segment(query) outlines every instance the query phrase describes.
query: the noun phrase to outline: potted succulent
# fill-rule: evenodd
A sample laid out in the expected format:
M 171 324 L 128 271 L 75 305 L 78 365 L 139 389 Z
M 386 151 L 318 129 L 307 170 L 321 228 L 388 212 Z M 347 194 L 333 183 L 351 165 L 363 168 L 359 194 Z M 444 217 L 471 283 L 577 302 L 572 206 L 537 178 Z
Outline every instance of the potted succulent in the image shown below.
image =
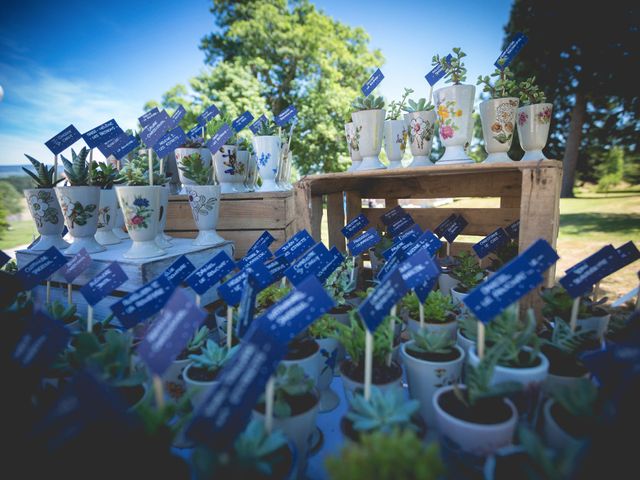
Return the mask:
M 44 251 L 54 246 L 60 250 L 67 248 L 69 244 L 63 240 L 61 235 L 64 229 L 64 222 L 62 212 L 54 191 L 56 184 L 64 180 L 64 178 L 54 180 L 54 167 L 48 167 L 34 158 L 25 154 L 35 169 L 35 173 L 23 167 L 24 171 L 29 175 L 34 182 L 36 188 L 23 190 L 29 210 L 37 228 L 40 238 L 30 249 L 36 251 Z
M 546 144 L 548 136 L 552 114 L 553 105 L 550 103 L 545 103 L 546 98 L 544 94 L 535 83 L 535 77 L 531 77 L 520 83 L 520 101 L 522 106 L 517 111 L 517 127 L 520 144 L 525 153 L 522 160 L 543 160 L 547 159 L 542 151 Z
M 451 289 L 455 287 L 459 283 L 451 275 L 451 271 L 458 262 L 457 257 L 451 256 L 447 256 L 439 259 L 440 267 L 440 274 L 438 277 L 438 287 L 439 291 L 446 295 L 451 295 Z
M 87 161 L 89 150 L 84 147 L 78 154 L 72 149 L 72 162 L 61 156 L 64 167 L 65 176 L 69 186 L 57 187 L 55 189 L 64 217 L 66 225 L 73 240 L 72 244 L 65 252 L 70 255 L 76 254 L 84 247 L 88 253 L 97 253 L 106 249 L 96 241 L 95 236 L 97 230 L 98 216 L 98 208 L 100 197 L 100 188 L 91 184 L 91 170 Z
M 477 341 L 477 319 L 471 314 L 467 312 L 467 313 L 461 315 L 458 320 L 459 327 L 457 333 L 456 342 L 464 351 L 467 356 L 469 349 L 475 345 Z M 485 327 L 485 333 L 491 329 L 491 322 Z
M 251 142 L 245 137 L 238 137 L 238 141 L 236 155 L 236 163 L 233 188 L 237 192 L 248 192 L 247 184 L 247 179 L 250 173 L 249 168 L 250 157 L 252 150 Z
M 190 355 L 197 355 L 201 353 L 206 341 L 208 340 L 211 335 L 210 329 L 206 325 L 199 328 L 195 333 L 186 346 L 163 375 L 163 380 L 169 384 L 181 384 L 184 385 L 182 378 L 182 372 L 191 361 Z M 168 385 L 171 389 L 173 385 Z
M 409 95 L 414 91 L 411 89 L 405 88 L 405 91 L 400 101 L 393 101 L 389 104 L 389 108 L 386 119 L 384 123 L 384 142 L 385 150 L 389 164 L 387 168 L 403 168 L 402 162 L 406 148 L 408 133 L 404 120 L 400 119 L 402 112 L 405 108 L 405 104 Z
M 410 167 L 427 166 L 434 166 L 430 158 L 436 122 L 436 116 L 433 105 L 430 99 L 420 98 L 417 102 L 413 100 L 408 100 L 408 105 L 403 107 L 404 112 L 404 121 L 408 130 L 411 153 L 414 157 Z
M 120 243 L 121 239 L 116 236 L 113 232 L 116 220 L 116 213 L 118 204 L 115 192 L 113 188 L 114 185 L 122 182 L 122 178 L 118 178 L 118 172 L 114 166 L 101 162 L 97 163 L 93 162 L 92 169 L 93 184 L 100 186 L 100 201 L 98 215 L 98 224 L 95 239 L 102 245 L 111 245 Z
M 445 295 L 438 291 L 431 291 L 423 305 L 424 327 L 427 332 L 445 332 L 447 337 L 455 342 L 458 327 L 457 316 L 459 312 L 450 296 Z M 408 321 L 408 327 L 411 332 L 416 332 L 420 330 L 419 314 L 420 302 L 416 294 L 413 292 L 403 298 L 402 304 Z
M 345 135 L 352 164 L 347 171 L 355 171 L 359 169 L 362 161 L 362 157 L 359 150 L 359 142 L 362 125 L 359 130 L 356 128 L 354 123 L 351 118 L 351 114 L 349 112 L 345 125 Z
M 79 330 L 80 321 L 80 317 L 77 313 L 77 304 L 65 305 L 57 299 L 46 305 L 48 316 L 61 322 L 70 330 L 74 332 Z
M 473 133 L 473 105 L 475 94 L 475 86 L 460 83 L 466 81 L 466 68 L 462 60 L 466 55 L 460 48 L 453 48 L 454 55 L 448 63 L 446 57 L 434 56 L 432 64 L 435 66 L 439 65 L 444 69 L 447 83 L 454 84 L 434 91 L 434 97 L 439 123 L 439 134 L 442 142 L 446 148 L 443 156 L 436 162 L 438 165 L 460 163 L 473 163 L 472 159 L 468 156 L 465 150 L 469 143 Z
M 289 342 L 287 352 L 281 363 L 288 367 L 295 365 L 301 367 L 307 377 L 313 380 L 314 386 L 317 385 L 320 374 L 323 367 L 324 359 L 320 351 L 320 345 L 309 333 L 306 329 Z
M 237 154 L 237 138 L 234 131 L 225 144 L 220 147 L 217 151 L 212 153 L 214 170 L 221 187 L 221 193 L 236 193 L 236 186 L 242 185 L 246 171 L 246 164 L 239 164 Z M 207 128 L 212 132 L 216 132 L 225 124 L 231 125 L 231 120 L 225 111 L 210 122 Z
M 325 288 L 334 301 L 336 305 L 330 312 L 333 317 L 338 321 L 346 325 L 349 323 L 348 315 L 353 306 L 348 300 L 353 298 L 355 287 L 357 280 L 357 270 L 353 257 L 348 257 L 327 279 L 325 283 Z
M 401 345 L 401 353 L 406 372 L 407 381 L 411 398 L 418 400 L 420 405 L 420 413 L 429 426 L 435 424 L 435 413 L 432 401 L 432 397 L 438 388 L 459 383 L 461 377 L 465 354 L 463 349 L 455 344 L 455 340 L 450 337 L 446 332 L 431 332 L 425 330 L 412 333 L 412 340 Z
M 263 312 L 279 301 L 291 292 L 291 288 L 287 286 L 280 286 L 280 284 L 274 283 L 261 291 L 256 298 L 256 317 Z
M 455 287 L 451 288 L 451 294 L 455 302 L 461 305 L 462 310 L 467 309 L 462 302 L 465 297 L 478 285 L 483 281 L 486 275 L 484 270 L 480 266 L 476 257 L 467 252 L 463 252 L 456 258 L 457 262 L 452 268 L 450 275 L 457 283 Z
M 336 320 L 330 314 L 324 314 L 309 327 L 309 334 L 318 344 L 320 349 L 321 363 L 321 369 L 318 377 L 317 386 L 320 396 L 319 412 L 324 413 L 332 410 L 336 408 L 339 402 L 339 397 L 331 388 L 331 382 L 333 378 L 338 355 L 338 349 L 339 343 L 335 337 L 336 329 Z
M 186 142 L 179 148 L 175 149 L 175 156 L 179 179 L 182 186 L 181 193 L 186 193 L 186 186 L 196 184 L 192 181 L 184 176 L 184 172 L 180 167 L 183 165 L 186 158 L 191 158 L 193 162 L 196 158 L 200 159 L 205 167 L 212 165 L 212 157 L 211 153 L 205 145 L 203 138 L 188 138 Z
M 354 127 L 359 133 L 359 151 L 362 157 L 362 161 L 358 170 L 369 170 L 386 168 L 380 161 L 379 156 L 382 145 L 385 112 L 384 107 L 385 105 L 383 97 L 370 96 L 357 98 L 352 104 L 353 111 L 352 116 Z
M 382 267 L 385 262 L 385 260 L 382 253 L 393 245 L 393 240 L 386 231 L 382 231 L 378 231 L 382 239 L 372 248 L 368 250 L 372 270 L 375 277 L 378 273 Z
M 192 155 L 184 158 L 179 168 L 183 173 L 184 177 L 192 182 L 185 186 L 194 220 L 199 230 L 197 237 L 193 241 L 193 245 L 204 246 L 217 245 L 225 240 L 215 231 L 219 215 L 221 186 L 213 183 L 213 166 L 205 164 L 201 156 Z
M 519 103 L 519 98 L 514 96 L 516 89 L 516 83 L 513 79 L 513 74 L 508 67 L 502 68 L 505 60 L 501 58 L 498 62 L 501 66 L 490 75 L 497 78 L 492 86 L 490 76 L 478 77 L 477 85 L 484 85 L 483 92 L 488 93 L 490 98 L 480 103 L 480 114 L 485 146 L 488 155 L 483 163 L 491 163 L 512 162 L 507 153 L 511 146 L 515 128 L 516 111 Z
M 279 160 L 281 156 L 281 150 L 282 146 L 280 137 L 276 126 L 271 120 L 267 119 L 261 123 L 259 128 L 253 138 L 253 145 L 256 157 L 259 173 L 262 180 L 262 184 L 258 191 L 267 192 L 278 191 L 279 189 L 275 181 Z
M 487 269 L 490 273 L 494 273 L 501 268 L 518 255 L 519 248 L 517 242 L 511 239 L 510 241 L 496 249 L 490 256 L 490 263 Z

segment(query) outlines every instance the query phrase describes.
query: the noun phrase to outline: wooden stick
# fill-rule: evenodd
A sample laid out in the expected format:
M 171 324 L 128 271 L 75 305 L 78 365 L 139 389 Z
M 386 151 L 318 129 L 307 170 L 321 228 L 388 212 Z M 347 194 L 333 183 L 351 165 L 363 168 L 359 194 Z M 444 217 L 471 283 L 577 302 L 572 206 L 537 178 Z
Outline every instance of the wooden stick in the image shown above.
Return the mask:
M 478 357 L 481 361 L 484 357 L 485 337 L 485 326 L 481 321 L 477 321 L 477 349 Z
M 150 147 L 148 150 L 149 175 L 149 185 L 153 187 L 153 167 L 152 150 Z
M 269 435 L 272 431 L 273 425 L 273 411 L 274 403 L 275 383 L 275 379 L 272 375 L 269 379 L 266 385 L 265 398 L 265 427 Z
M 51 289 L 51 283 L 48 279 L 46 282 L 46 304 L 50 304 L 51 297 L 50 293 Z
M 424 322 L 424 307 L 423 303 L 419 300 L 419 316 L 420 328 L 422 331 L 425 327 Z
M 54 185 L 55 185 L 57 180 L 58 166 L 58 156 L 57 153 L 54 157 L 54 168 L 53 177 Z
M 427 99 L 429 104 L 432 100 L 433 86 L 430 85 L 429 90 L 429 95 Z
M 90 148 L 89 153 L 89 170 L 88 181 L 88 185 L 92 185 L 92 175 L 93 155 L 93 148 Z
M 595 302 L 597 302 L 598 298 L 600 295 L 600 281 L 599 281 L 595 284 L 593 300 Z
M 69 306 L 72 304 L 72 286 L 71 284 L 67 284 L 67 302 Z
M 280 285 L 280 288 L 285 288 L 286 286 L 286 277 L 282 277 Z
M 195 296 L 195 300 L 196 306 L 200 307 L 201 305 L 201 298 L 199 294 L 196 294 Z
M 393 354 L 395 329 L 395 319 L 397 306 L 393 305 L 390 312 L 391 318 L 390 326 L 391 336 L 391 350 L 386 359 L 387 366 L 391 366 L 392 358 Z
M 159 162 L 159 171 L 161 175 L 162 175 L 164 168 L 164 157 L 160 157 Z
M 228 305 L 227 310 L 227 324 L 226 329 L 227 337 L 226 341 L 227 347 L 230 350 L 232 347 L 232 342 L 233 320 L 233 307 L 230 305 Z
M 640 310 L 640 285 L 639 283 L 638 290 L 636 301 L 635 310 L 638 311 Z M 640 272 L 638 272 L 638 279 L 640 282 Z
M 163 384 L 161 378 L 157 375 L 153 375 L 153 385 L 156 403 L 157 408 L 161 409 L 164 408 L 164 401 Z
M 446 242 L 446 257 L 450 257 L 450 246 L 451 246 L 449 242 Z
M 369 400 L 371 395 L 372 373 L 373 344 L 373 335 L 365 325 L 365 367 L 364 376 L 365 374 L 364 383 L 364 394 L 365 400 Z
M 574 332 L 577 326 L 577 320 L 580 302 L 580 296 L 579 296 L 574 299 L 571 311 L 570 324 L 571 330 Z
M 93 309 L 91 305 L 89 305 L 87 311 L 87 332 L 91 333 L 92 332 L 93 320 Z

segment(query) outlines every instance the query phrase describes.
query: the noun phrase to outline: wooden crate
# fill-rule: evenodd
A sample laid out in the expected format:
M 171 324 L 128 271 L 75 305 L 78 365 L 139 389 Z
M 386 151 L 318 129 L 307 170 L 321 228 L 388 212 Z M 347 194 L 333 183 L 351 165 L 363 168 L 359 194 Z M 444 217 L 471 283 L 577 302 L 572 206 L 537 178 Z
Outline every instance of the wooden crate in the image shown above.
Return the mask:
M 327 206 L 328 242 L 345 252 L 345 240 L 340 231 L 344 224 L 363 212 L 373 225 L 381 225 L 380 214 L 396 205 L 400 199 L 427 199 L 457 197 L 499 197 L 499 206 L 495 208 L 405 208 L 422 228 L 433 228 L 452 213 L 462 214 L 469 223 L 464 232 L 465 235 L 485 236 L 499 227 L 503 227 L 520 218 L 519 250 L 522 250 L 539 238 L 545 239 L 555 248 L 559 224 L 559 198 L 562 174 L 562 162 L 552 160 L 494 164 L 479 164 L 423 167 L 316 175 L 304 177 L 296 186 L 297 228 L 307 228 L 316 240 L 320 240 L 324 202 Z M 362 208 L 363 199 L 385 199 L 385 208 Z M 473 243 L 453 242 L 451 253 L 470 248 Z M 531 294 L 520 304 L 539 307 L 537 296 Z M 545 273 L 545 284 L 550 287 L 555 277 L 555 267 Z
M 219 219 L 217 230 L 222 237 L 233 242 L 235 246 L 235 257 L 240 258 L 245 255 L 251 245 L 267 229 L 275 238 L 274 245 L 276 249 L 295 233 L 295 207 L 293 191 L 288 192 L 274 192 L 262 193 L 258 192 L 229 194 L 222 194 Z M 171 236 L 180 237 L 194 238 L 198 233 L 186 195 L 175 195 L 170 197 L 165 232 Z

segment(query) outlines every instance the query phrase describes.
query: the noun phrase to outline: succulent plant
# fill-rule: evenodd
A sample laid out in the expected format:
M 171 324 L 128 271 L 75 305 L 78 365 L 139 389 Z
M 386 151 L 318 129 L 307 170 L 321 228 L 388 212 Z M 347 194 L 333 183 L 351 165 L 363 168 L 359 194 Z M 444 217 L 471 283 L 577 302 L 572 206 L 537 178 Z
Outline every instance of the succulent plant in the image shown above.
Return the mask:
M 518 437 L 522 448 L 527 455 L 528 461 L 522 462 L 518 462 L 518 466 L 522 471 L 522 476 L 517 478 L 527 478 L 531 480 L 541 479 L 548 480 L 561 480 L 569 478 L 577 478 L 574 471 L 577 464 L 579 453 L 583 446 L 578 442 L 569 444 L 564 450 L 555 450 L 548 448 L 536 433 L 528 427 L 524 425 L 518 426 Z
M 406 429 L 417 430 L 416 426 L 412 424 L 411 417 L 419 410 L 419 402 L 414 399 L 406 401 L 401 389 L 390 389 L 384 392 L 373 385 L 371 392 L 370 400 L 366 400 L 363 395 L 358 393 L 349 398 L 349 409 L 345 417 L 353 422 L 353 426 L 356 431 L 366 433 L 378 432 L 389 433 L 397 429 L 402 430 Z
M 211 339 L 207 339 L 205 344 L 200 354 L 193 354 L 189 355 L 189 359 L 193 362 L 194 367 L 209 371 L 210 372 L 217 372 L 224 366 L 227 360 L 233 356 L 238 347 L 237 345 L 229 349 L 220 346 Z
M 184 174 L 186 178 L 193 181 L 198 185 L 212 185 L 214 180 L 213 179 L 213 165 L 205 165 L 202 156 L 199 152 L 197 152 L 190 155 L 183 157 L 182 162 L 179 168 Z
M 205 325 L 196 331 L 196 332 L 190 340 L 187 346 L 187 350 L 190 352 L 198 352 L 205 344 L 211 332 L 211 330 Z
M 395 120 L 399 119 L 402 111 L 406 111 L 405 106 L 408 96 L 415 92 L 411 89 L 405 88 L 404 94 L 402 96 L 400 101 L 393 101 L 389 103 L 389 108 L 387 112 L 386 120 Z
M 274 416 L 280 418 L 286 418 L 291 416 L 292 411 L 287 399 L 291 397 L 295 397 L 305 395 L 311 392 L 314 387 L 314 382 L 311 378 L 307 377 L 304 371 L 300 365 L 296 364 L 287 367 L 286 365 L 280 364 L 277 369 L 275 377 L 274 390 Z
M 430 323 L 445 323 L 451 321 L 452 315 L 456 313 L 457 309 L 453 302 L 452 298 L 448 295 L 444 295 L 438 291 L 431 291 L 423 305 L 424 320 Z M 413 292 L 403 297 L 402 304 L 407 310 L 410 317 L 414 320 L 418 320 L 419 316 L 419 306 L 420 302 L 416 294 Z
M 458 256 L 456 257 L 457 263 L 451 268 L 451 276 L 458 281 L 458 286 L 456 286 L 456 290 L 467 293 L 481 283 L 485 276 L 483 269 L 480 266 L 476 257 L 467 252 L 463 252 Z
M 410 350 L 422 353 L 434 353 L 445 354 L 450 352 L 454 349 L 455 341 L 447 332 L 435 332 L 424 329 L 412 333 L 411 335 L 414 343 L 407 348 Z
M 92 181 L 93 185 L 99 186 L 103 189 L 110 189 L 115 185 L 123 183 L 124 179 L 120 177 L 117 169 L 112 165 L 107 164 L 103 162 L 94 162 L 91 169 Z
M 432 61 L 432 65 L 435 66 L 440 65 L 445 72 L 446 83 L 452 83 L 457 85 L 466 80 L 466 75 L 467 69 L 461 59 L 467 55 L 458 46 L 452 49 L 454 54 L 449 62 L 447 62 L 447 57 L 442 57 L 438 55 L 433 56 Z
M 72 160 L 70 161 L 63 156 L 61 158 L 64 168 L 65 175 L 67 180 L 71 186 L 85 186 L 89 185 L 91 171 L 87 159 L 89 152 L 89 148 L 83 147 L 78 154 L 71 148 L 72 156 Z
M 62 322 L 67 325 L 72 323 L 76 321 L 80 318 L 77 314 L 77 306 L 74 304 L 68 306 L 57 300 L 55 300 L 47 305 L 47 312 L 50 317 L 54 319 Z
M 332 337 L 337 339 L 344 347 L 351 360 L 354 364 L 359 365 L 364 361 L 365 341 L 365 328 L 355 308 L 349 312 L 350 325 L 346 325 L 339 323 L 336 324 L 337 331 Z M 389 326 L 390 316 L 387 316 L 383 322 L 376 330 L 373 335 L 374 339 L 373 358 L 374 365 L 382 365 L 386 360 L 387 355 L 391 352 L 391 332 Z
M 507 66 L 504 69 L 498 68 L 489 76 L 478 76 L 477 85 L 484 85 L 483 92 L 490 94 L 490 97 L 494 99 L 508 97 L 518 95 L 517 89 L 518 87 L 517 83 L 513 80 L 514 75 Z M 505 64 L 505 59 L 503 57 L 497 61 L 501 65 Z M 497 77 L 494 83 L 492 85 L 490 77 Z
M 254 135 L 257 136 L 274 136 L 278 135 L 278 128 L 276 124 L 270 119 L 266 119 L 260 124 L 258 129 Z
M 203 148 L 205 147 L 205 143 L 204 138 L 200 137 L 193 138 L 187 137 L 187 139 L 180 148 L 191 148 L 198 149 Z
M 345 295 L 353 291 L 355 287 L 356 280 L 354 276 L 355 262 L 353 257 L 347 257 L 343 263 L 337 267 L 328 278 L 325 283 L 325 289 L 334 300 L 338 306 L 346 304 Z
M 410 113 L 414 112 L 418 112 L 429 111 L 434 109 L 434 105 L 430 101 L 425 98 L 420 98 L 417 102 L 411 99 L 408 100 L 408 105 L 403 107 L 403 111 Z
M 275 283 L 262 290 L 257 296 L 256 301 L 256 310 L 260 312 L 265 310 L 286 296 L 292 290 L 288 287 L 281 287 L 279 284 Z
M 591 380 L 584 378 L 580 378 L 569 386 L 563 385 L 559 385 L 551 391 L 551 395 L 556 402 L 562 406 L 567 413 L 574 417 L 591 419 L 596 417 L 596 406 L 598 398 L 598 389 Z
M 53 188 L 58 183 L 64 180 L 64 176 L 54 181 L 55 166 L 48 167 L 34 158 L 26 154 L 25 155 L 35 169 L 35 173 L 23 167 L 21 168 L 34 180 L 36 188 Z
M 253 152 L 253 147 L 251 141 L 245 136 L 239 136 L 238 139 L 237 147 L 238 151 L 247 151 L 251 153 Z
M 536 333 L 537 322 L 533 310 L 529 308 L 526 313 L 526 318 L 524 322 L 520 322 L 518 318 L 518 307 L 506 309 L 493 319 L 491 323 L 491 333 L 486 339 L 495 343 L 486 350 L 499 349 L 498 365 L 521 368 L 533 366 L 537 359 L 540 347 L 540 341 Z
M 517 242 L 512 240 L 497 248 L 492 254 L 490 268 L 494 272 L 498 270 L 518 255 L 519 248 Z
M 374 95 L 370 95 L 366 97 L 362 96 L 357 98 L 352 103 L 352 109 L 355 111 L 378 110 L 385 108 L 385 102 L 382 96 L 378 97 Z
M 519 93 L 518 93 L 522 105 L 527 105 L 539 103 L 543 103 L 546 101 L 546 97 L 544 93 L 540 89 L 535 82 L 535 76 L 533 76 L 528 78 L 519 84 Z
M 574 299 L 569 294 L 560 284 L 553 287 L 542 289 L 541 293 L 541 297 L 544 303 L 542 310 L 543 316 L 547 318 L 559 317 L 566 321 L 569 321 L 572 307 Z M 607 301 L 607 296 L 595 302 L 590 299 L 587 295 L 583 295 L 581 299 L 578 312 L 578 318 L 587 318 L 595 314 L 595 310 Z
M 547 345 L 558 350 L 567 355 L 576 356 L 580 349 L 584 346 L 592 339 L 592 332 L 588 331 L 573 331 L 568 323 L 559 318 L 555 318 L 554 327 L 552 331 L 551 338 L 542 340 L 543 345 Z
M 383 258 L 382 253 L 393 245 L 393 240 L 386 231 L 378 229 L 378 233 L 379 233 L 381 237 L 381 241 L 376 244 L 374 248 L 374 252 L 378 258 Z
M 313 338 L 318 339 L 322 339 L 331 338 L 331 335 L 335 334 L 337 321 L 332 315 L 328 314 L 324 314 L 309 326 L 309 333 Z

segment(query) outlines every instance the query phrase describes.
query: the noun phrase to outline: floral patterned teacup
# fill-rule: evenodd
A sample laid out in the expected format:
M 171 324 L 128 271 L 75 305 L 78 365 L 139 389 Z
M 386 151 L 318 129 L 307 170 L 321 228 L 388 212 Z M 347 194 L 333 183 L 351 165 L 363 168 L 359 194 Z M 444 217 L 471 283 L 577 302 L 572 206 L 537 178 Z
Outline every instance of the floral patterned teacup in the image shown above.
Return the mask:
M 100 199 L 100 188 L 96 186 L 67 186 L 65 187 L 56 187 L 55 191 L 64 217 L 65 223 L 73 240 L 72 244 L 65 253 L 71 255 L 78 253 L 84 247 L 88 253 L 98 253 L 106 249 L 96 241 L 95 236 L 97 230 Z
M 26 189 L 24 192 L 28 207 L 41 238 L 29 249 L 36 251 L 43 251 L 48 249 L 53 246 L 59 249 L 65 249 L 70 245 L 63 240 L 61 235 L 64 228 L 64 222 L 61 209 L 55 194 L 53 188 L 43 188 L 39 189 Z
M 236 145 L 223 145 L 213 156 L 214 163 L 217 177 L 220 181 L 221 193 L 233 193 L 241 190 L 242 185 L 247 172 L 247 163 L 244 155 L 241 155 L 245 162 L 240 161 Z
M 126 258 L 138 259 L 147 258 L 153 258 L 166 254 L 154 241 L 158 231 L 159 218 L 161 186 L 116 186 L 116 191 L 127 229 L 132 240 L 132 247 L 122 255 Z
M 513 137 L 515 128 L 516 112 L 519 102 L 518 98 L 511 97 L 488 100 L 480 104 L 480 112 L 485 148 L 488 155 L 483 163 L 489 163 L 512 162 L 507 153 L 509 151 Z
M 348 148 L 352 164 L 347 171 L 357 171 L 362 161 L 362 157 L 359 150 L 359 143 L 361 127 L 357 130 L 353 122 L 345 123 L 345 134 L 348 146 Z
M 552 114 L 553 105 L 549 103 L 521 106 L 517 111 L 517 126 L 520 144 L 525 153 L 522 160 L 545 160 L 548 158 L 543 154 L 542 149 L 546 146 Z
M 434 99 L 439 122 L 439 134 L 442 142 L 446 148 L 443 156 L 438 160 L 437 164 L 474 163 L 465 151 L 473 132 L 473 120 L 472 116 L 475 91 L 475 86 L 462 84 L 445 87 L 434 91 Z
M 433 109 L 428 111 L 414 112 L 404 114 L 405 124 L 407 128 L 409 137 L 409 145 L 414 158 L 410 166 L 412 167 L 425 166 L 432 166 L 433 164 L 430 159 L 436 120 L 436 115 Z
M 194 220 L 199 230 L 198 236 L 194 239 L 193 244 L 199 246 L 210 246 L 219 244 L 225 240 L 215 230 L 218 221 L 220 202 L 221 189 L 220 185 L 207 185 L 203 186 L 195 185 L 191 185 L 187 187 L 187 193 Z
M 281 154 L 281 140 L 279 136 L 254 136 L 253 141 L 253 145 L 260 175 L 262 181 L 262 185 L 258 190 L 262 192 L 271 192 L 279 190 L 275 180 L 279 161 Z
M 109 245 L 121 243 L 121 239 L 116 236 L 113 232 L 116 223 L 117 201 L 115 190 L 111 189 L 105 189 L 100 191 L 100 203 L 98 217 L 98 227 L 96 235 L 96 240 L 102 245 Z

